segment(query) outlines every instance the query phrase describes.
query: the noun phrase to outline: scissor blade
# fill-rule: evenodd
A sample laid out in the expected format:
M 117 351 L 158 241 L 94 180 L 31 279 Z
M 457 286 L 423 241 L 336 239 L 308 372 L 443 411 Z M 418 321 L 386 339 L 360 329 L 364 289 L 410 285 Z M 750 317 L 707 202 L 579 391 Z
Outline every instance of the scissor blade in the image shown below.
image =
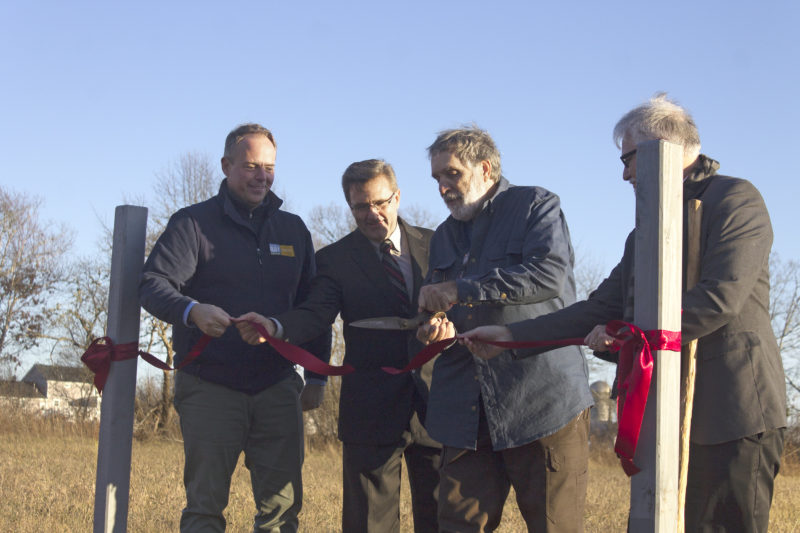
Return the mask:
M 365 319 L 354 321 L 350 323 L 351 326 L 370 329 L 384 329 L 399 330 L 406 329 L 405 324 L 409 322 L 409 319 L 402 319 L 399 317 L 374 317 L 376 318 Z
M 351 326 L 370 329 L 403 330 L 414 330 L 431 317 L 431 313 L 424 312 L 414 317 L 408 318 L 392 316 L 371 318 L 354 321 L 350 323 Z

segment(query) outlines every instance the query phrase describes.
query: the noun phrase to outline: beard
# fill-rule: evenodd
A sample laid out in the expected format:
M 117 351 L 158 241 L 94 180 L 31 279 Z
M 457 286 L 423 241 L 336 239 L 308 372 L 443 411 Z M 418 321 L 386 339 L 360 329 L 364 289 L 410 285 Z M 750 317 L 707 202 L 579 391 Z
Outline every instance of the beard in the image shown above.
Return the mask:
M 485 198 L 489 191 L 482 191 L 477 180 L 472 176 L 470 180 L 466 191 L 462 193 L 453 190 L 449 191 L 442 196 L 454 219 L 461 221 L 468 221 L 473 219 L 481 209 L 484 203 Z

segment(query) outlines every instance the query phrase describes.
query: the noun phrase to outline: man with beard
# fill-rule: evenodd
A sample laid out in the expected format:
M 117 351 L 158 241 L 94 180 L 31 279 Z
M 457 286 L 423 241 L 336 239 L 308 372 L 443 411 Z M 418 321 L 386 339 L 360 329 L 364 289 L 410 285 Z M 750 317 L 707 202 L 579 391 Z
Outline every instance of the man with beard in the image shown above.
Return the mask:
M 565 347 L 519 362 L 508 351 L 488 362 L 472 356 L 464 346 L 457 344 L 444 351 L 435 364 L 426 425 L 431 436 L 444 445 L 440 474 L 439 517 L 441 531 L 493 531 L 499 524 L 510 486 L 514 487 L 521 513 L 530 531 L 582 531 L 587 476 L 589 409 L 592 403 L 585 360 L 579 347 Z M 574 258 L 567 225 L 557 196 L 542 188 L 513 186 L 501 175 L 500 154 L 488 133 L 475 127 L 443 131 L 428 149 L 434 179 L 452 215 L 437 228 L 432 240 L 428 275 L 419 295 L 419 309 L 447 312 L 447 319 L 433 319 L 418 330 L 417 337 L 427 343 L 453 337 L 456 329 L 463 331 L 482 325 L 501 324 L 549 313 L 575 301 L 573 266 Z

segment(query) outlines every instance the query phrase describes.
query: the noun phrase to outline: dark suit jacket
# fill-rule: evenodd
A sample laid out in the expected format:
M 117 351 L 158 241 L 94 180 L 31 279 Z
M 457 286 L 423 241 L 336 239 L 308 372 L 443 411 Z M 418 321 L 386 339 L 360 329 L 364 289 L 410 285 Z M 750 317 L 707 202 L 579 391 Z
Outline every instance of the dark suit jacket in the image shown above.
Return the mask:
M 332 323 L 340 312 L 344 323 L 345 354 L 344 361 L 355 368 L 355 372 L 342 377 L 339 418 L 339 437 L 343 442 L 362 444 L 394 444 L 411 422 L 416 441 L 432 446 L 438 445 L 427 436 L 419 421 L 424 419 L 433 361 L 416 372 L 393 376 L 381 370 L 382 365 L 403 368 L 422 347 L 415 338 L 415 331 L 397 331 L 373 330 L 351 327 L 349 323 L 356 320 L 380 316 L 411 316 L 416 313 L 418 290 L 427 271 L 429 244 L 433 231 L 412 226 L 399 219 L 411 255 L 414 285 L 411 309 L 403 309 L 392 288 L 375 249 L 368 239 L 358 230 L 316 252 L 317 274 L 312 283 L 308 298 L 293 310 L 275 317 L 283 326 L 286 340 L 296 344 L 315 337 Z
M 759 192 L 749 181 L 715 174 L 718 163 L 701 155 L 701 168 L 684 181 L 684 219 L 689 199 L 698 198 L 703 202 L 701 226 L 701 274 L 699 283 L 682 294 L 682 343 L 698 339 L 696 386 L 690 439 L 697 444 L 716 444 L 786 426 L 785 379 L 780 355 L 770 322 L 768 260 L 772 242 L 772 229 L 767 209 Z M 512 325 L 512 332 L 516 340 L 549 339 L 584 336 L 596 325 L 614 319 L 633 320 L 634 232 L 628 238 L 622 260 L 589 298 L 550 315 Z

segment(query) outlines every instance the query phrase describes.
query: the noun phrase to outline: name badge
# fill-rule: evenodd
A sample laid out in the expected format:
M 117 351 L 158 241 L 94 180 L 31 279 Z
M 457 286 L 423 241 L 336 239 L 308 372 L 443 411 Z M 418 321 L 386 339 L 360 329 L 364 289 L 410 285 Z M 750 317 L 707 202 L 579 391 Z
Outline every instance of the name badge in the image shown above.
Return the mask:
M 289 257 L 295 257 L 295 253 L 293 245 L 286 245 L 274 244 L 269 244 L 270 255 L 279 255 Z

